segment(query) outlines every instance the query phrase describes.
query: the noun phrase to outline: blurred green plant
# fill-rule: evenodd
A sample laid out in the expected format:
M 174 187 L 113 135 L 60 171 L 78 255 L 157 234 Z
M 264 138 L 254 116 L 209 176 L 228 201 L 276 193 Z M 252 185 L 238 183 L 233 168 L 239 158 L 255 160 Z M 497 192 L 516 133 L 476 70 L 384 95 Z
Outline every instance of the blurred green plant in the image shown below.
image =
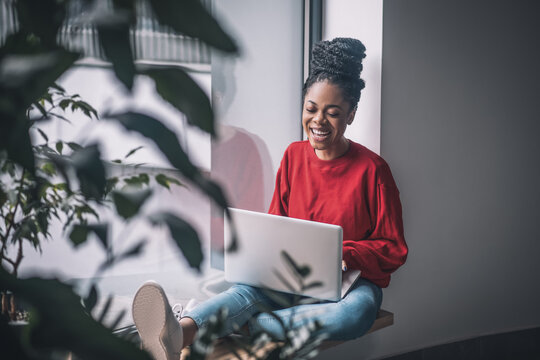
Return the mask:
M 23 257 L 22 244 L 27 241 L 39 252 L 43 240 L 51 237 L 49 230 L 51 221 L 60 220 L 72 244 L 77 247 L 86 242 L 92 233 L 105 251 L 105 259 L 98 270 L 98 274 L 119 262 L 144 251 L 145 239 L 121 253 L 113 253 L 109 236 L 109 224 L 100 220 L 97 209 L 111 203 L 116 213 L 127 222 L 140 218 L 140 210 L 152 195 L 152 181 L 161 186 L 182 185 L 177 178 L 165 174 L 149 175 L 141 172 L 125 178 L 107 177 L 108 164 L 104 162 L 98 144 L 84 146 L 61 140 L 50 142 L 46 133 L 38 127 L 42 121 L 70 121 L 65 111 L 80 111 L 88 117 L 97 119 L 98 115 L 94 108 L 76 95 L 69 95 L 55 82 L 83 55 L 66 49 L 58 40 L 61 29 L 72 14 L 68 10 L 75 1 L 82 2 L 91 10 L 84 14 L 76 14 L 77 22 L 96 29 L 99 43 L 119 83 L 131 92 L 135 76 L 145 76 L 154 81 L 157 93 L 166 101 L 186 115 L 188 123 L 216 137 L 214 117 L 208 96 L 181 67 L 144 67 L 135 65 L 130 40 L 131 32 L 138 16 L 136 2 L 146 1 L 157 21 L 177 33 L 198 39 L 220 51 L 232 54 L 239 52 L 236 44 L 198 0 L 30 0 L 0 0 L 9 5 L 9 17 L 16 22 L 12 33 L 0 35 L 0 103 L 0 202 L 2 222 L 0 229 L 0 292 L 17 295 L 27 305 L 30 312 L 29 324 L 19 332 L 4 317 L 0 319 L 1 357 L 8 359 L 52 359 L 65 352 L 82 359 L 150 359 L 133 342 L 112 333 L 123 314 L 107 325 L 103 321 L 113 298 L 108 298 L 99 315 L 94 312 L 99 296 L 96 284 L 92 283 L 86 296 L 79 296 L 71 285 L 56 279 L 37 277 L 21 279 L 17 275 Z M 177 135 L 155 116 L 135 111 L 126 110 L 120 113 L 101 114 L 101 119 L 118 123 L 127 131 L 144 136 L 156 145 L 175 170 L 186 180 L 205 194 L 228 214 L 227 201 L 220 187 L 194 166 L 179 142 Z M 201 243 L 196 231 L 188 222 L 169 212 L 158 212 L 144 215 L 150 224 L 167 227 L 174 242 L 194 269 L 200 269 L 202 258 Z M 247 347 L 261 342 L 260 338 L 249 338 Z M 134 148 L 126 155 L 126 159 L 140 148 Z M 295 351 L 283 354 L 288 358 L 294 357 Z M 299 338 L 292 332 L 290 344 Z M 207 337 L 215 342 L 215 334 Z M 268 358 L 277 358 L 274 351 Z M 125 159 L 112 162 L 122 164 Z
M 106 258 L 99 272 L 126 258 L 140 253 L 144 247 L 144 240 L 122 253 L 113 255 L 108 237 L 108 224 L 100 221 L 96 208 L 111 200 L 117 213 L 127 221 L 133 220 L 152 193 L 148 174 L 139 173 L 124 180 L 125 188 L 117 187 L 122 179 L 108 178 L 98 145 L 82 146 L 64 141 L 48 142 L 47 134 L 35 126 L 45 120 L 69 121 L 64 110 L 81 111 L 88 117 L 97 118 L 95 110 L 76 95 L 70 97 L 54 82 L 80 58 L 81 54 L 65 49 L 58 41 L 60 28 L 67 22 L 68 9 L 75 0 L 2 0 L 10 10 L 9 18 L 16 21 L 13 34 L 1 34 L 4 40 L 0 48 L 0 153 L 2 177 L 0 185 L 0 199 L 3 225 L 0 229 L 1 244 L 0 291 L 13 293 L 31 308 L 30 322 L 20 337 L 4 317 L 0 322 L 1 358 L 54 358 L 54 351 L 70 352 L 79 358 L 146 359 L 149 355 L 113 334 L 111 330 L 89 316 L 98 299 L 97 288 L 92 286 L 82 302 L 72 287 L 58 280 L 41 278 L 21 279 L 16 276 L 23 257 L 22 244 L 27 241 L 39 252 L 42 240 L 50 237 L 49 224 L 53 217 L 62 221 L 74 246 L 80 246 L 94 233 L 105 250 Z M 190 123 L 215 137 L 214 119 L 209 99 L 185 71 L 177 67 L 167 68 L 138 69 L 134 64 L 129 33 L 137 16 L 136 0 L 113 0 L 105 7 L 100 0 L 84 0 L 91 13 L 77 16 L 79 21 L 96 29 L 100 45 L 119 82 L 130 91 L 136 74 L 150 77 L 155 82 L 157 91 L 165 100 L 185 114 Z M 106 120 L 118 122 L 131 131 L 141 134 L 155 142 L 174 168 L 186 179 L 226 210 L 227 202 L 219 186 L 200 172 L 191 162 L 179 143 L 176 135 L 152 115 L 129 112 L 105 115 Z M 178 33 L 194 37 L 224 52 L 236 53 L 236 45 L 198 0 L 148 0 L 149 4 L 158 21 Z M 200 269 L 202 254 L 198 235 L 189 223 L 171 213 L 149 214 L 152 224 L 167 226 L 175 243 L 195 269 Z M 158 173 L 153 180 L 166 188 L 178 183 L 178 178 Z M 16 251 L 7 252 L 9 246 L 15 246 Z M 34 128 L 38 136 L 30 135 Z
M 286 296 L 282 293 L 263 289 L 266 295 L 282 307 L 294 307 L 287 324 L 270 309 L 260 304 L 256 305 L 259 311 L 273 317 L 279 323 L 284 339 L 263 331 L 250 333 L 244 328 L 237 328 L 235 334 L 219 340 L 217 336 L 223 330 L 227 316 L 227 308 L 221 308 L 216 315 L 210 318 L 206 327 L 197 333 L 197 339 L 191 347 L 188 359 L 193 360 L 203 360 L 214 351 L 216 345 L 227 348 L 230 353 L 238 359 L 264 359 L 268 360 L 287 359 L 309 359 L 314 357 L 319 353 L 318 348 L 327 337 L 320 322 L 315 319 L 303 318 L 301 314 L 296 314 L 294 310 L 296 305 L 314 303 L 316 299 L 299 295 Z M 281 256 L 287 270 L 295 282 L 291 283 L 284 274 L 274 271 L 279 280 L 294 294 L 301 293 L 309 289 L 323 286 L 320 281 L 308 281 L 312 271 L 308 265 L 298 264 L 286 251 L 282 251 Z M 300 326 L 295 326 L 294 322 L 301 322 Z
M 149 175 L 142 172 L 132 176 L 106 178 L 105 164 L 97 158 L 92 159 L 87 155 L 97 151 L 96 146 L 84 147 L 77 143 L 58 140 L 51 143 L 48 136 L 38 125 L 52 119 L 70 122 L 65 110 L 80 111 L 90 119 L 98 119 L 98 113 L 92 106 L 81 99 L 79 95 L 69 95 L 58 84 L 53 84 L 41 99 L 32 104 L 27 114 L 30 134 L 35 135 L 31 145 L 36 161 L 36 167 L 34 175 L 5 156 L 5 152 L 0 153 L 0 215 L 4 221 L 0 225 L 0 265 L 10 267 L 10 273 L 16 277 L 24 256 L 23 246 L 26 241 L 37 251 L 41 252 L 42 240 L 51 240 L 50 225 L 53 220 L 62 223 L 63 231 L 69 231 L 69 238 L 75 248 L 86 242 L 90 233 L 94 233 L 106 252 L 106 260 L 100 269 L 102 271 L 117 261 L 130 256 L 113 254 L 108 237 L 109 224 L 100 220 L 101 208 L 114 201 L 118 215 L 127 218 L 136 215 L 144 201 L 151 195 Z M 24 313 L 18 312 L 13 294 L 2 293 L 2 314 L 8 313 L 11 320 L 20 320 Z M 155 178 L 157 184 L 169 189 L 171 184 L 182 185 L 177 179 L 158 173 Z M 104 191 L 98 190 L 94 185 L 96 181 L 105 182 Z M 128 151 L 125 160 L 141 147 Z M 78 180 L 79 186 L 75 187 L 69 183 Z M 128 255 L 133 256 L 138 253 L 130 249 Z M 70 173 L 78 173 L 72 177 Z

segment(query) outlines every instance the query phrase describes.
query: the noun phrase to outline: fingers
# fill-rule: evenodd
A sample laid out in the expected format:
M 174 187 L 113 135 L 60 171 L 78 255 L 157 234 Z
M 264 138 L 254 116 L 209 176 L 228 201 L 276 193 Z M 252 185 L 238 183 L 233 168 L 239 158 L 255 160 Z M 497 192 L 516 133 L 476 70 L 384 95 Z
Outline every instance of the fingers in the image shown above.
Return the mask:
M 342 262 L 342 269 L 343 271 L 347 271 L 347 266 L 345 261 L 343 259 Z

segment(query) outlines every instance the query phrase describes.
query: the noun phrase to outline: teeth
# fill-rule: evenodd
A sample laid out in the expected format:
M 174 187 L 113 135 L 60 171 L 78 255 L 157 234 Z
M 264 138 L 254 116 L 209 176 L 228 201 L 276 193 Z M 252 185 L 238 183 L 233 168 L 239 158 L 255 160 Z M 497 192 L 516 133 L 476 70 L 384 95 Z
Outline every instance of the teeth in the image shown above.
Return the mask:
M 313 129 L 311 129 L 314 134 L 317 135 L 323 136 L 329 134 L 329 131 L 322 131 L 318 130 L 311 128 Z

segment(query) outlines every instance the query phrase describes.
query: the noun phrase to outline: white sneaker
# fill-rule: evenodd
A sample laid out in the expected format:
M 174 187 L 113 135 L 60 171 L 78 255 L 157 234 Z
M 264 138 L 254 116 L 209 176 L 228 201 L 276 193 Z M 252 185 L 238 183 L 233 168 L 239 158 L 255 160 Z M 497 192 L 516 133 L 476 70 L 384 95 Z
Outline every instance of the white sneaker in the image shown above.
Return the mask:
M 178 321 L 197 306 L 200 302 L 193 298 L 188 301 L 188 302 L 185 308 L 182 304 L 178 303 L 174 304 L 172 307 L 172 311 L 174 315 Z
M 134 321 L 140 336 L 143 348 L 150 353 L 155 360 L 179 360 L 183 344 L 183 334 L 181 326 L 174 316 L 164 291 L 160 285 L 153 281 L 148 281 L 141 286 L 135 295 L 132 306 L 132 313 Z

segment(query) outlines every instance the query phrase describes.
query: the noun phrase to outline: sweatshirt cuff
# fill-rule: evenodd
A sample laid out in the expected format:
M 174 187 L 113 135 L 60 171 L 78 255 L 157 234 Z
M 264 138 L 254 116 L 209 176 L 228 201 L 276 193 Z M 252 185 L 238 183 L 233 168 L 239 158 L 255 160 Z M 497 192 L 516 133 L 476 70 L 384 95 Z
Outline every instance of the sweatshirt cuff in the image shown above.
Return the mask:
M 348 247 L 343 247 L 343 250 L 342 257 L 345 262 L 349 268 L 353 265 L 352 256 L 352 252 L 350 248 Z

